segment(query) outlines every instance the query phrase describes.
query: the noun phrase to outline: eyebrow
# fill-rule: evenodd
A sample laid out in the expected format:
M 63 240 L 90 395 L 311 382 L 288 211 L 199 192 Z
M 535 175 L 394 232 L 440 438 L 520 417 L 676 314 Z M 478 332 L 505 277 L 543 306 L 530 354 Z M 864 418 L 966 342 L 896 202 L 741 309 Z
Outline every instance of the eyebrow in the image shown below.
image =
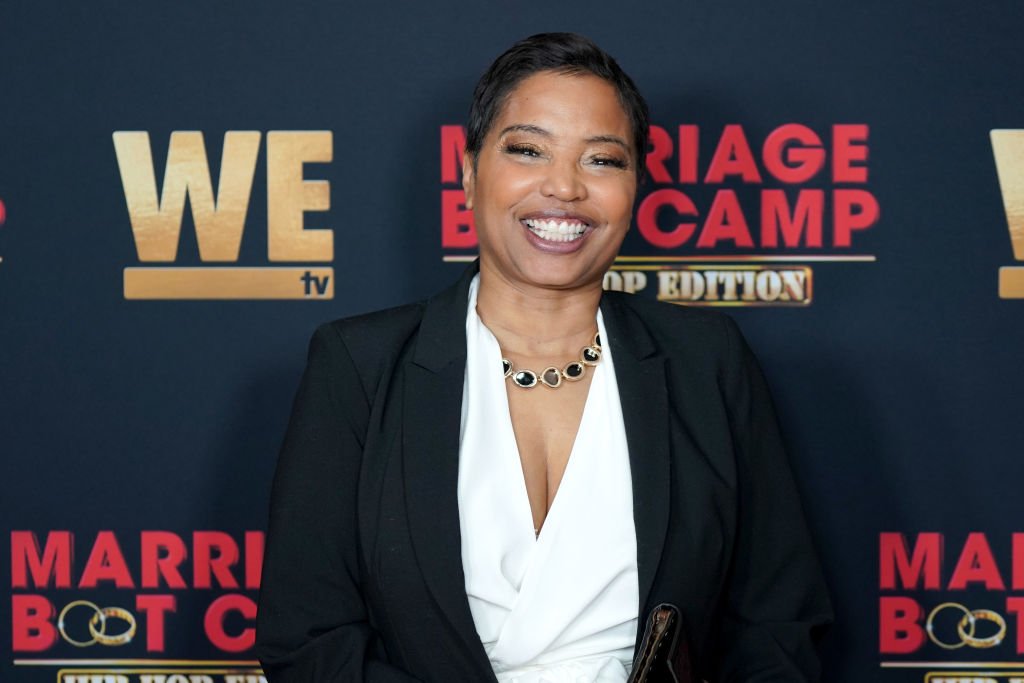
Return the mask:
M 547 137 L 552 137 L 550 132 L 538 126 L 529 124 L 513 124 L 502 130 L 499 137 L 502 137 L 508 133 L 513 132 L 521 132 L 532 133 Z
M 617 136 L 611 135 L 599 135 L 587 139 L 586 142 L 591 143 L 608 143 L 617 145 L 621 147 L 627 152 L 631 152 L 629 145 L 623 140 Z
M 502 137 L 508 133 L 513 132 L 523 132 L 536 134 L 548 138 L 552 137 L 551 132 L 538 126 L 530 124 L 513 124 L 503 129 L 498 137 Z M 618 145 L 628 152 L 630 151 L 630 146 L 620 137 L 613 135 L 598 135 L 586 139 L 585 142 L 590 143 L 606 143 Z

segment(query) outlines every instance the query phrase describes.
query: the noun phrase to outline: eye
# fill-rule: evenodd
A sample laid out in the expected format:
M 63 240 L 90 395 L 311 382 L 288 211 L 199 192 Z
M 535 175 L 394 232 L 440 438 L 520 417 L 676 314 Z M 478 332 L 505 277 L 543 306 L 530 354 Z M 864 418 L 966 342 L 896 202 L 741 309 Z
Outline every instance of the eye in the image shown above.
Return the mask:
M 592 163 L 599 166 L 607 166 L 619 169 L 625 169 L 628 167 L 628 163 L 624 160 L 617 157 L 601 155 L 593 158 Z
M 531 157 L 540 157 L 541 153 L 539 149 L 531 145 L 520 143 L 507 143 L 504 147 L 503 151 L 507 154 Z

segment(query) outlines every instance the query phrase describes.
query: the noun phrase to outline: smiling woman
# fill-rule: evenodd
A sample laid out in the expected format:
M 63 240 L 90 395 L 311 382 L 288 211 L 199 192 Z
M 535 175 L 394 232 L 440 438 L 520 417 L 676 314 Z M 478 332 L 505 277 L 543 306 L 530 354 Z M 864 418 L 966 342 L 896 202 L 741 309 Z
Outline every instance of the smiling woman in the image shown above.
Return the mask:
M 733 322 L 722 315 L 647 302 L 601 289 L 602 280 L 629 229 L 648 133 L 646 104 L 622 69 L 591 41 L 575 34 L 543 34 L 523 40 L 499 57 L 476 86 L 469 121 L 462 179 L 479 234 L 480 258 L 453 287 L 424 302 L 327 324 L 316 330 L 275 478 L 257 631 L 257 650 L 270 683 L 294 681 L 503 681 L 560 683 L 689 680 L 681 667 L 643 680 L 643 622 L 667 602 L 683 631 L 677 649 L 695 675 L 708 681 L 804 681 L 820 677 L 812 638 L 832 617 L 762 374 Z

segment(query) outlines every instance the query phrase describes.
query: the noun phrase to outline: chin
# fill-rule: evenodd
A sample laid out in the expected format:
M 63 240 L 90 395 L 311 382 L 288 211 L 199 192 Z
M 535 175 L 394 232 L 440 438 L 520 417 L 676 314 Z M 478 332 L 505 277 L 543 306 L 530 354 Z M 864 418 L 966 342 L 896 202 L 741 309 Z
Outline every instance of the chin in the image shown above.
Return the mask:
M 583 267 L 578 263 L 571 264 L 557 258 L 534 259 L 527 263 L 522 263 L 518 269 L 525 284 L 552 289 L 579 289 L 588 288 L 596 285 L 600 286 L 607 268 Z

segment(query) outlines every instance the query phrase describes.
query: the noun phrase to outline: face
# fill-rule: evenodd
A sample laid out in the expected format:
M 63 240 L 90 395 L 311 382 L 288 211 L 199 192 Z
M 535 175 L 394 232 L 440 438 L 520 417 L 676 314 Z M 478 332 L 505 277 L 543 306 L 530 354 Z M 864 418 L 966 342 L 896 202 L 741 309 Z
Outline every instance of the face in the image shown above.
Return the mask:
M 524 79 L 509 95 L 484 140 L 475 165 L 467 154 L 462 171 L 467 205 L 474 210 L 482 269 L 496 272 L 504 281 L 521 288 L 571 289 L 598 285 L 614 259 L 629 226 L 636 189 L 635 156 L 630 146 L 631 126 L 613 85 L 595 76 L 541 72 Z

